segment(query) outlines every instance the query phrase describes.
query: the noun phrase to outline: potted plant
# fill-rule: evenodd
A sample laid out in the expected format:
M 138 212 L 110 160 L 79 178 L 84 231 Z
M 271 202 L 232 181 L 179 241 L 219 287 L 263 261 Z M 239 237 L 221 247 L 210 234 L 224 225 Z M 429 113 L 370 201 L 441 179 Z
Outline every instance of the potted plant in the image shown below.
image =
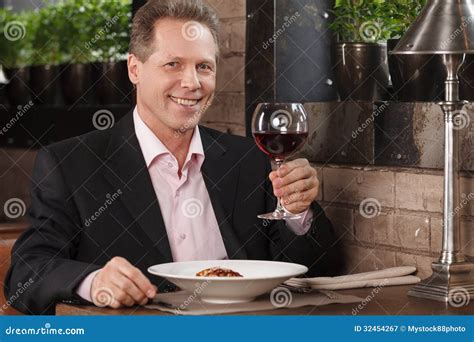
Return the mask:
M 59 66 L 63 61 L 63 57 L 60 50 L 60 37 L 61 33 L 57 28 L 63 18 L 60 12 L 61 7 L 52 5 L 49 5 L 33 12 L 32 27 L 33 36 L 32 43 L 33 51 L 30 70 L 30 87 L 32 91 L 35 102 L 43 104 L 56 104 L 58 101 L 57 96 L 59 93 Z
M 387 42 L 389 54 L 388 60 L 390 73 L 393 87 L 393 97 L 400 101 L 435 101 L 440 99 L 444 90 L 444 81 L 446 77 L 445 68 L 439 55 L 391 55 L 389 51 L 393 50 L 398 43 L 399 39 L 408 29 L 411 24 L 416 18 L 426 4 L 427 0 L 393 0 L 386 3 L 386 16 L 391 18 L 391 33 L 390 38 Z
M 128 77 L 127 64 L 127 57 L 131 24 L 131 0 L 119 0 L 115 1 L 102 1 L 100 4 L 99 16 L 95 16 L 95 23 L 96 31 L 91 42 L 85 47 L 93 50 L 98 62 L 94 64 L 95 86 L 96 99 L 102 104 L 114 104 L 131 102 L 131 95 L 132 87 Z
M 5 91 L 7 99 L 11 105 L 21 105 L 31 100 L 28 86 L 29 82 L 29 63 L 32 51 L 31 46 L 31 34 L 28 33 L 31 26 L 31 13 L 27 12 L 14 12 L 9 9 L 0 9 L 1 22 L 0 27 L 2 34 L 0 34 L 0 59 L 5 75 L 8 80 Z
M 384 0 L 363 1 L 359 0 L 337 0 L 333 12 L 335 18 L 330 27 L 338 37 L 338 41 L 333 48 L 332 53 L 336 83 L 341 100 L 349 99 L 370 101 L 383 99 L 389 82 L 386 44 L 382 44 L 390 34 L 390 27 L 383 21 L 384 15 Z
M 60 79 L 63 93 L 63 97 L 66 104 L 87 103 L 92 103 L 92 64 L 94 61 L 94 56 L 91 49 L 86 49 L 85 46 L 92 38 L 94 30 L 94 24 L 91 20 L 91 16 L 97 15 L 98 3 L 102 0 L 66 0 L 55 5 L 60 13 L 56 28 L 60 33 L 59 40 L 60 51 L 63 56 L 65 62 L 60 67 L 60 71 L 61 75 Z

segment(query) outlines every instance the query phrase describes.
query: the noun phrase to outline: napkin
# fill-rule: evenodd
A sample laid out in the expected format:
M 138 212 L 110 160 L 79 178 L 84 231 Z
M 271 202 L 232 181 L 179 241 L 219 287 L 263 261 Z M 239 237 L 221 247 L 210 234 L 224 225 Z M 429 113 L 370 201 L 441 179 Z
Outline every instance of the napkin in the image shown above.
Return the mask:
M 251 302 L 227 304 L 215 304 L 207 303 L 193 297 L 188 293 L 184 291 L 157 294 L 152 303 L 145 306 L 145 308 L 154 309 L 179 315 L 209 315 L 270 310 L 280 308 L 295 308 L 309 305 L 316 306 L 320 306 L 335 303 L 358 303 L 364 300 L 362 298 L 351 295 L 344 295 L 330 291 L 316 291 L 306 294 L 290 292 L 287 288 L 282 287 L 278 287 L 268 294 L 260 296 Z
M 416 272 L 416 267 L 410 266 L 404 266 L 400 267 L 396 267 L 375 271 L 361 273 L 334 277 L 295 278 L 291 278 L 284 283 L 286 285 L 293 288 L 303 288 L 308 287 L 314 289 L 339 290 L 344 289 L 352 289 L 366 287 L 391 286 L 398 285 L 416 284 L 422 280 L 418 277 L 409 274 Z

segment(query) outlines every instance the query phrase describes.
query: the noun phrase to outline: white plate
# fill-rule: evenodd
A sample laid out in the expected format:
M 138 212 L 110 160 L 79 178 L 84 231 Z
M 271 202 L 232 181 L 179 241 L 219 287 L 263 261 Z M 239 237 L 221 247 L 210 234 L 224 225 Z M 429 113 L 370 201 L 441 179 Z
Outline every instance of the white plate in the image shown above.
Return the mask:
M 309 269 L 305 266 L 292 263 L 270 261 L 248 260 L 209 260 L 205 261 L 200 261 L 178 262 L 155 265 L 148 268 L 148 272 L 166 279 L 192 295 L 206 302 L 213 303 L 229 303 L 248 302 L 253 300 L 254 298 L 271 290 L 290 278 L 306 273 Z M 195 274 L 202 270 L 211 267 L 220 267 L 230 269 L 241 274 L 244 277 L 199 277 Z

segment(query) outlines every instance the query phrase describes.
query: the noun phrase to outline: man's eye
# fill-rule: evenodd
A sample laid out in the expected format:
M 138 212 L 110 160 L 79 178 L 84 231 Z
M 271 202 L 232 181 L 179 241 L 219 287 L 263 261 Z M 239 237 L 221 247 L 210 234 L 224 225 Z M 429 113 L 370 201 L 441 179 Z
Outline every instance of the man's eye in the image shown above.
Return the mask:
M 173 68 L 178 66 L 178 62 L 170 62 L 164 65 L 167 66 L 168 66 Z
M 202 70 L 207 70 L 205 71 L 209 70 L 212 70 L 210 66 L 206 64 L 200 64 L 199 63 L 198 68 Z

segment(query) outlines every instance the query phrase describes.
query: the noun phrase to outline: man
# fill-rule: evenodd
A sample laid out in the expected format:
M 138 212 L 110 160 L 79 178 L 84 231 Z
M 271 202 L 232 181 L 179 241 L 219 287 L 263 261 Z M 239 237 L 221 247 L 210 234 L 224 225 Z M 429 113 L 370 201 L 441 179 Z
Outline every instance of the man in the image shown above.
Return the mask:
M 288 162 L 277 172 L 272 172 L 268 158 L 256 148 L 251 139 L 228 135 L 196 125 L 212 101 L 215 89 L 218 52 L 217 18 L 211 10 L 198 1 L 177 0 L 173 1 L 150 1 L 135 14 L 128 61 L 129 78 L 136 87 L 137 105 L 134 111 L 109 130 L 95 132 L 54 144 L 39 151 L 33 175 L 32 199 L 28 215 L 32 227 L 18 239 L 12 252 L 12 264 L 6 279 L 5 292 L 8 299 L 15 293 L 17 284 L 29 281 L 30 285 L 12 305 L 20 311 L 35 314 L 52 314 L 57 302 L 91 302 L 116 308 L 146 303 L 159 292 L 174 289 L 170 284 L 146 271 L 149 266 L 165 262 L 206 259 L 264 259 L 289 261 L 308 265 L 310 275 L 336 273 L 340 264 L 336 250 L 332 227 L 316 201 L 319 184 L 315 171 L 304 158 Z M 275 209 L 274 195 L 282 198 L 288 211 L 302 215 L 294 220 L 269 222 L 258 219 L 257 215 Z

